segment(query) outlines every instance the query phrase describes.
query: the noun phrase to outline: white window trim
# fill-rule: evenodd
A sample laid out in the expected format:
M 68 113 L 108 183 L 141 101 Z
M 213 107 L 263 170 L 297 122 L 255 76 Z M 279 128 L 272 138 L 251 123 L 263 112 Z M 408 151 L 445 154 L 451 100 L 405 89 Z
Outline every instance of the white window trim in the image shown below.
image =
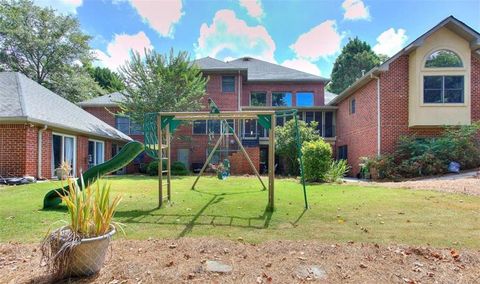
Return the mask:
M 466 83 L 466 79 L 467 81 L 466 75 L 461 71 L 460 73 L 454 72 L 443 73 L 439 72 L 423 72 L 421 75 L 420 83 L 421 87 L 420 106 L 425 107 L 464 107 L 468 106 L 469 102 L 467 102 Z M 449 76 L 462 76 L 464 81 L 463 92 L 463 102 L 461 103 L 425 103 L 424 98 L 424 90 L 425 92 L 424 83 L 424 77 L 428 77 L 429 76 L 439 76 L 443 77 L 442 81 L 442 85 L 443 83 L 444 77 Z M 442 99 L 443 97 L 443 91 L 442 93 Z
M 243 127 L 242 132 L 242 139 L 249 140 L 256 140 L 258 137 L 258 122 L 259 121 L 255 120 L 255 137 L 246 137 L 245 134 L 245 123 L 246 119 L 242 120 Z M 252 119 L 251 119 L 249 120 L 254 120 Z
M 315 106 L 315 92 L 313 91 L 297 91 L 299 92 L 295 92 L 295 96 L 296 100 L 295 106 L 304 107 L 311 107 Z M 298 105 L 298 97 L 296 96 L 300 95 L 298 94 L 303 95 L 307 93 L 310 93 L 312 96 L 312 105 L 310 106 L 302 106 Z M 293 104 L 293 98 L 292 100 L 292 106 Z
M 289 91 L 272 91 L 270 96 L 271 98 L 271 106 L 274 107 L 292 107 L 293 105 L 293 92 Z M 286 93 L 290 94 L 290 105 L 284 106 L 273 106 L 273 95 L 276 94 L 288 94 Z
M 54 164 L 53 153 L 53 135 L 59 136 L 62 137 L 61 154 L 61 160 L 63 163 L 64 159 L 64 144 L 65 146 L 64 139 L 66 137 L 73 138 L 73 167 L 72 172 L 73 176 L 76 176 L 77 158 L 77 137 L 75 136 L 57 132 L 52 132 L 52 148 L 51 165 L 53 165 L 51 170 L 52 172 L 52 176 L 55 176 L 55 171 L 56 169 Z
M 98 165 L 98 162 L 96 154 L 97 154 L 97 143 L 99 143 L 103 145 L 103 162 L 101 163 L 105 162 L 105 150 L 106 152 L 105 146 L 105 142 L 101 140 L 92 139 L 88 139 L 89 142 L 95 142 L 94 145 L 94 162 L 93 160 L 94 165 Z M 87 156 L 88 154 L 88 148 L 87 150 Z
M 251 101 L 252 94 L 253 94 L 256 93 L 254 94 L 260 93 L 265 94 L 265 105 L 263 106 L 254 106 L 257 107 L 264 107 L 269 106 L 268 103 L 268 92 L 266 91 L 252 91 L 251 93 L 250 91 L 249 98 L 249 106 L 252 106 L 251 102 L 252 100 Z

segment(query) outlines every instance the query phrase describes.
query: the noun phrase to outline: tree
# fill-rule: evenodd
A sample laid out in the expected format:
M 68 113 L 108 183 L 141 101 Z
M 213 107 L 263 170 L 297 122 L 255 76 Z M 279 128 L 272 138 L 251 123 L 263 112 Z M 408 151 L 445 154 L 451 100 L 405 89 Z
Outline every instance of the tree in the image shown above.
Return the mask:
M 121 76 L 124 81 L 126 86 L 124 94 L 124 99 L 119 105 L 124 115 L 128 115 L 137 123 L 142 124 L 143 120 L 144 114 L 149 112 L 170 111 L 194 111 L 200 109 L 201 105 L 201 100 L 205 94 L 207 80 L 202 74 L 200 69 L 190 61 L 189 56 L 187 52 L 179 52 L 176 55 L 172 49 L 168 55 L 163 55 L 151 50 L 145 50 L 145 55 L 143 59 L 138 52 L 132 54 L 131 59 L 125 65 L 121 67 Z
M 362 71 L 367 72 L 374 67 L 380 65 L 380 59 L 372 50 L 368 43 L 355 37 L 354 39 L 350 39 L 348 43 L 343 48 L 341 53 L 337 58 L 334 64 L 331 76 L 331 84 L 328 85 L 330 91 L 334 93 L 339 94 L 358 79 L 362 76 Z M 385 60 L 384 56 L 381 57 Z
M 276 153 L 285 160 L 286 166 L 286 174 L 299 175 L 298 152 L 296 136 L 295 120 L 291 119 L 282 126 L 278 126 L 275 128 L 276 146 Z M 321 138 L 316 130 L 317 126 L 317 122 L 312 122 L 308 124 L 306 122 L 299 120 L 298 125 L 300 140 L 302 143 L 307 142 L 320 140 Z
M 88 66 L 87 69 L 90 75 L 101 87 L 109 92 L 121 91 L 125 89 L 125 86 L 122 80 L 118 74 L 114 72 L 107 68 L 97 67 Z
M 65 93 L 66 90 L 72 90 L 80 85 L 78 81 L 62 80 L 57 79 L 70 75 L 73 71 L 80 72 L 81 80 L 85 83 L 80 94 L 82 98 L 94 96 L 98 92 L 93 80 L 83 76 L 85 71 L 82 64 L 91 62 L 92 58 L 88 42 L 91 37 L 82 32 L 78 21 L 75 17 L 68 15 L 57 15 L 53 9 L 35 6 L 31 0 L 0 0 L 0 68 L 6 71 L 20 72 L 37 82 L 49 88 L 53 91 L 74 101 L 81 100 L 72 93 Z M 73 76 L 69 76 L 70 79 L 78 79 Z M 92 90 L 85 87 L 91 86 Z

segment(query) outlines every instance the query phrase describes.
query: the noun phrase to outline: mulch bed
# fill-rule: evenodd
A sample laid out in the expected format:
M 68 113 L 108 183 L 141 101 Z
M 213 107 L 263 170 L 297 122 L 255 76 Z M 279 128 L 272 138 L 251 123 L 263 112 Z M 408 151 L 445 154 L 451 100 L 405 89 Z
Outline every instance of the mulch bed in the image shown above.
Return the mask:
M 387 246 L 374 244 L 346 243 L 332 245 L 311 241 L 271 241 L 256 245 L 245 243 L 241 240 L 236 241 L 205 238 L 184 238 L 176 240 L 147 240 L 143 241 L 125 240 L 114 241 L 104 269 L 98 275 L 85 279 L 69 279 L 64 282 L 93 283 L 194 283 L 297 283 L 309 281 L 318 281 L 325 283 L 480 283 L 480 250 L 470 250 L 441 249 L 429 247 L 415 247 L 400 245 Z M 40 252 L 37 244 L 25 244 L 5 243 L 0 245 L 0 283 L 48 283 L 52 281 L 40 265 Z M 213 273 L 206 270 L 206 263 L 210 260 L 215 260 L 233 267 L 231 273 Z M 320 279 L 316 279 L 314 274 L 301 273 L 302 267 L 318 267 L 326 274 Z

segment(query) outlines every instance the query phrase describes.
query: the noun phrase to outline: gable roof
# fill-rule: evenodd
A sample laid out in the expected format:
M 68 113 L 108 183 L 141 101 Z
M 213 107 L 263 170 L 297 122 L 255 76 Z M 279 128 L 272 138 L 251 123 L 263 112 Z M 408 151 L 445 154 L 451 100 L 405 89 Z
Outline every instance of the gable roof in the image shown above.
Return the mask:
M 59 96 L 22 74 L 17 72 L 0 72 L 0 121 L 15 122 L 27 122 L 47 125 L 51 127 L 103 138 L 118 140 L 131 141 L 131 138 L 65 99 Z
M 283 66 L 250 57 L 244 57 L 226 62 L 210 57 L 206 57 L 198 59 L 193 62 L 203 71 L 208 71 L 212 72 L 219 71 L 239 71 L 244 72 L 247 76 L 247 81 L 258 82 L 320 82 L 327 83 L 329 79 Z
M 461 21 L 457 19 L 453 16 L 449 16 L 405 47 L 379 66 L 373 68 L 346 89 L 331 101 L 330 100 L 329 105 L 335 105 L 337 104 L 365 85 L 377 75 L 381 73 L 389 70 L 389 64 L 396 60 L 400 56 L 410 53 L 423 44 L 424 40 L 432 34 L 444 27 L 448 28 L 470 42 L 470 46 L 472 50 L 480 49 L 480 33 Z
M 113 107 L 117 106 L 117 103 L 123 101 L 125 98 L 123 94 L 119 92 L 115 92 L 113 93 L 112 93 L 97 97 L 90 99 L 77 103 L 77 105 L 84 107 L 96 107 L 100 106 L 107 107 Z

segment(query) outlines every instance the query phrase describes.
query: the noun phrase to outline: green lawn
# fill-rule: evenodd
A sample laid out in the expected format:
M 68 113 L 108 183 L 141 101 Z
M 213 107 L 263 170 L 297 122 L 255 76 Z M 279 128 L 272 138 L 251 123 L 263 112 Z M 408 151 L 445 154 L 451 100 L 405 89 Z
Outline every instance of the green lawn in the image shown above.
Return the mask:
M 212 177 L 202 177 L 195 192 L 189 189 L 194 177 L 175 178 L 172 184 L 173 204 L 157 210 L 157 179 L 148 177 L 126 176 L 107 178 L 112 185 L 114 195 L 119 194 L 124 196 L 115 220 L 125 224 L 126 238 L 132 239 L 163 238 L 175 238 L 185 236 L 209 236 L 236 239 L 240 237 L 247 241 L 258 242 L 273 239 L 285 239 L 296 240 L 315 239 L 330 243 L 350 241 L 415 244 L 479 248 L 480 197 L 446 194 L 430 191 L 419 191 L 338 185 L 316 185 L 308 186 L 310 210 L 304 211 L 301 187 L 296 181 L 276 179 L 276 208 L 273 213 L 265 210 L 267 202 L 267 191 L 261 191 L 259 183 L 254 177 L 231 177 L 224 182 Z M 47 211 L 41 209 L 44 194 L 59 183 L 41 183 L 25 186 L 0 188 L 0 241 L 38 242 L 51 226 L 60 226 L 59 220 L 68 220 L 65 208 Z

